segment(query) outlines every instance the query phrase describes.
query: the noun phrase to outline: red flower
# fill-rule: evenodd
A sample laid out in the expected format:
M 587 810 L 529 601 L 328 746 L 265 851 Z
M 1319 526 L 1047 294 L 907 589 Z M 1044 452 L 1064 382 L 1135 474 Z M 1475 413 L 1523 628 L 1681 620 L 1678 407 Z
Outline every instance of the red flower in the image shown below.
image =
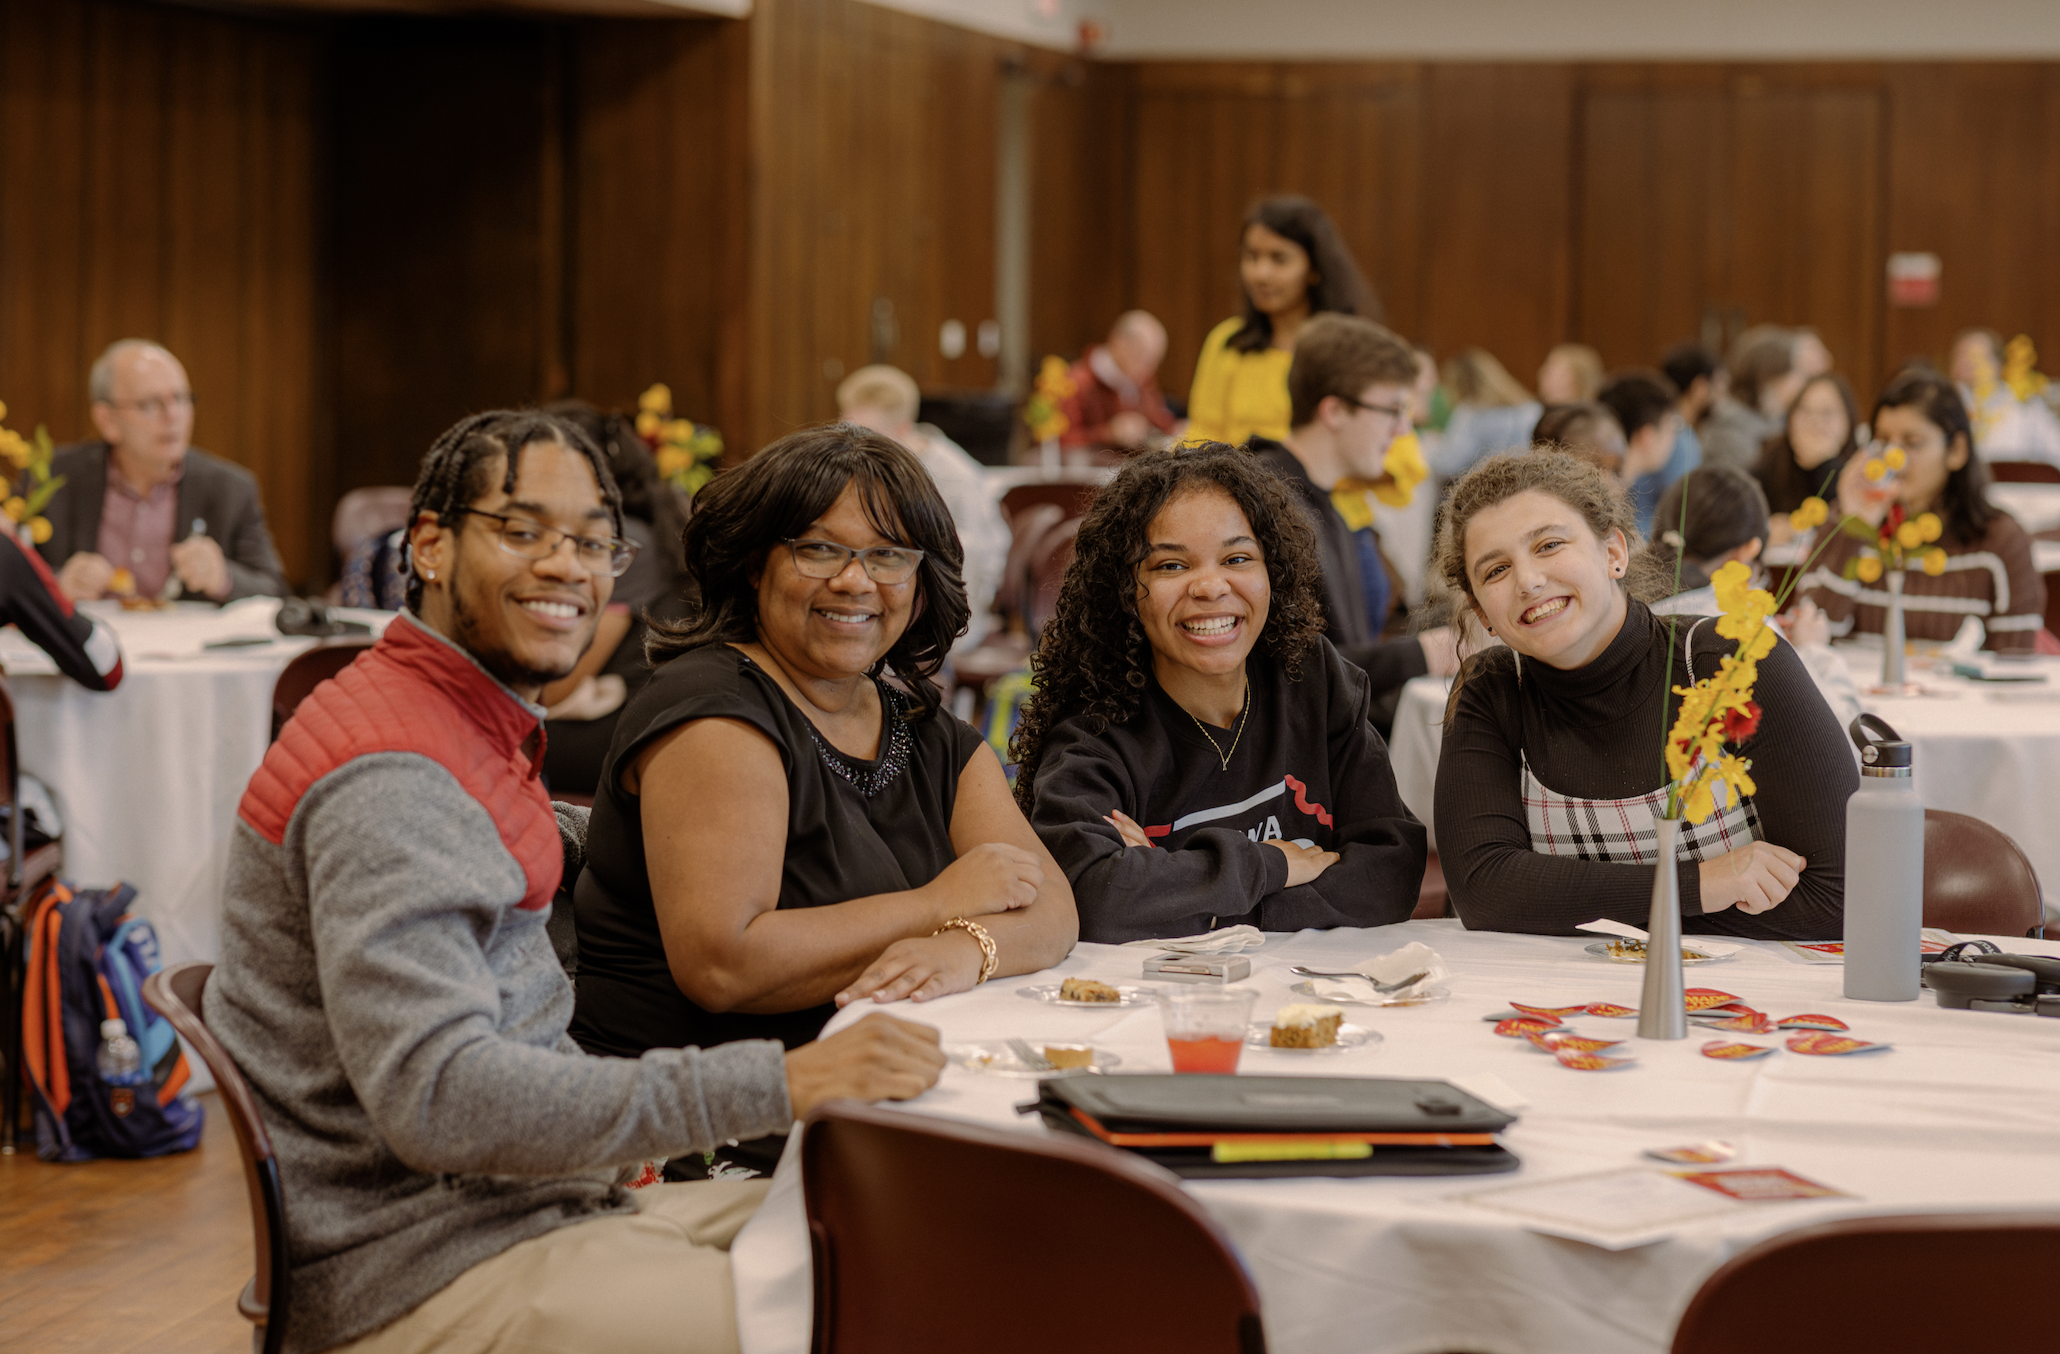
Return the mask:
M 1905 505 L 1898 500 L 1889 504 L 1887 519 L 1887 524 L 1890 530 L 1900 527 L 1906 519 L 1907 515 Z
M 1723 717 L 1723 740 L 1736 744 L 1750 738 L 1757 730 L 1763 713 L 1761 707 L 1755 702 L 1747 702 L 1745 709 L 1726 711 Z

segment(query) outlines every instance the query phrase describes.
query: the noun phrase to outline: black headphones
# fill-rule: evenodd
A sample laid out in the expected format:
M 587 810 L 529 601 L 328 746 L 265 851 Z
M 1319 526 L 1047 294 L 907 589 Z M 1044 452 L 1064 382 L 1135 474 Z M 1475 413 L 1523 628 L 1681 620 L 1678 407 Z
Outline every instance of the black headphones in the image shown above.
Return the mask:
M 1989 942 L 1972 942 L 1952 947 L 1937 961 L 1924 965 L 1922 983 L 1934 991 L 1940 1008 L 2060 1017 L 2060 958 L 1999 953 Z M 1988 953 L 1968 953 L 1979 947 Z

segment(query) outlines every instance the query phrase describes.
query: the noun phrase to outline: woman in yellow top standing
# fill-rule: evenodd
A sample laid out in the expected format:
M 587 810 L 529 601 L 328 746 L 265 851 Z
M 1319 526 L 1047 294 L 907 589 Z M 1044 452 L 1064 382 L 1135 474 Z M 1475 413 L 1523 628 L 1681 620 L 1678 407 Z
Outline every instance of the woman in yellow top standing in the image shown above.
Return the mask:
M 1260 200 L 1246 214 L 1241 236 L 1240 275 L 1246 301 L 1244 314 L 1224 321 L 1209 333 L 1199 357 L 1190 396 L 1187 442 L 1216 441 L 1239 444 L 1255 433 L 1278 441 L 1289 435 L 1290 409 L 1287 380 L 1295 338 L 1310 315 L 1331 311 L 1382 319 L 1381 307 L 1328 216 L 1312 200 L 1297 196 L 1276 196 Z

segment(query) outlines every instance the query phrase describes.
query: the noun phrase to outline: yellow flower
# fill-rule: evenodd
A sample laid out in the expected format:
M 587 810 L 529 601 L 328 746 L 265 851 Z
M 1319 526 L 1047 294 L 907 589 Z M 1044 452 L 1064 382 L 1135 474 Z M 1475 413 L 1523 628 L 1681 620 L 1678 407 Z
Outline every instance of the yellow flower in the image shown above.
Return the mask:
M 1878 558 L 1867 556 L 1856 560 L 1856 575 L 1863 582 L 1871 583 L 1880 579 L 1883 572 L 1882 562 Z
M 1863 465 L 1863 472 L 1866 478 L 1871 481 L 1880 481 L 1888 469 L 1881 459 L 1870 459 Z
M 638 414 L 635 423 L 636 430 L 639 435 L 646 438 L 654 438 L 658 436 L 662 428 L 664 420 L 660 413 L 650 410 L 644 410 Z
M 1907 455 L 1900 447 L 1891 446 L 1886 449 L 1881 458 L 1882 463 L 1890 470 L 1900 471 L 1907 465 Z
M 1904 550 L 1913 550 L 1924 543 L 1925 538 L 1919 524 L 1914 521 L 1906 521 L 1896 530 L 1896 541 Z
M 52 523 L 45 517 L 37 516 L 29 520 L 29 525 L 31 539 L 34 544 L 41 545 L 46 543 L 50 540 L 53 533 Z
M 1828 521 L 1828 504 L 1821 498 L 1812 496 L 1804 500 L 1795 511 L 1790 514 L 1791 526 L 1798 531 L 1810 530 Z
M 1750 588 L 1751 569 L 1735 559 L 1720 568 L 1711 580 L 1721 614 L 1715 627 L 1721 636 L 1742 642 L 1746 647 L 1740 656 L 1750 661 L 1763 657 L 1772 650 L 1775 639 L 1767 620 L 1775 610 L 1775 599 L 1763 589 Z
M 655 383 L 639 396 L 638 405 L 640 411 L 657 414 L 662 416 L 670 413 L 672 406 L 672 395 L 668 386 L 663 383 Z
M 1710 817 L 1715 808 L 1710 776 L 1705 775 L 1698 778 L 1687 790 L 1683 801 L 1682 812 L 1688 822 L 1699 823 Z
M 24 520 L 27 515 L 27 505 L 24 498 L 17 496 L 13 496 L 5 500 L 4 504 L 0 504 L 0 511 L 4 511 L 7 516 L 17 522 Z
M 1751 762 L 1734 754 L 1724 753 L 1713 769 L 1713 779 L 1724 783 L 1730 791 L 1727 802 L 1756 794 L 1756 785 L 1749 773 Z
M 1923 571 L 1928 575 L 1936 577 L 1944 573 L 1947 563 L 1947 556 L 1943 548 L 1934 547 L 1924 552 L 1922 559 Z
M 1943 527 L 1941 519 L 1934 513 L 1927 512 L 1919 515 L 1914 521 L 1921 534 L 1921 542 L 1935 542 L 1941 539 Z
M 664 446 L 655 455 L 655 461 L 660 474 L 667 477 L 675 476 L 693 462 L 693 457 L 686 450 L 673 446 Z
M 4 420 L 7 413 L 7 407 L 3 401 L 0 401 L 0 420 Z

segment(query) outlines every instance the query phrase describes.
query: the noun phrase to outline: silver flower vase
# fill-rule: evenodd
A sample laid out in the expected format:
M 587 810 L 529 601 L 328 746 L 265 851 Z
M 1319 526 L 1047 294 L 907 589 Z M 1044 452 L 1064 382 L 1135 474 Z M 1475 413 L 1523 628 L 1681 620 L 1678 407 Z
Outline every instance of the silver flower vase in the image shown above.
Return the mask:
M 1654 813 L 1654 823 L 1657 842 L 1657 861 L 1648 922 L 1643 988 L 1636 1031 L 1639 1038 L 1675 1040 L 1686 1038 L 1687 1030 L 1682 954 L 1682 938 L 1676 851 L 1680 820 Z
M 1905 683 L 1905 676 L 1904 573 L 1901 569 L 1888 569 L 1884 579 L 1889 597 L 1883 624 L 1883 649 L 1882 686 L 1891 689 L 1899 688 Z

